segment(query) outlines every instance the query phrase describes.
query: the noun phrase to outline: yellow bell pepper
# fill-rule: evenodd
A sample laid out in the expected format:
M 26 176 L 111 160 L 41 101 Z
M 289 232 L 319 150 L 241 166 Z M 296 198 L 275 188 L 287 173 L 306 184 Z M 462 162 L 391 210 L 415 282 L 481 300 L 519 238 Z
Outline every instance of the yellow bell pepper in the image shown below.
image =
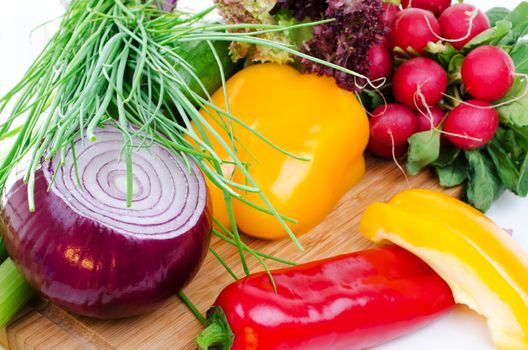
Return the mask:
M 232 126 L 238 152 L 237 158 L 248 165 L 248 171 L 279 214 L 298 220 L 288 225 L 296 235 L 303 234 L 322 221 L 346 191 L 361 179 L 365 171 L 364 151 L 368 142 L 369 130 L 368 120 L 365 112 L 353 94 L 338 88 L 333 78 L 302 74 L 290 66 L 274 64 L 261 64 L 245 68 L 227 81 L 226 88 L 229 105 L 227 109 L 224 90 L 220 89 L 212 97 L 214 104 L 222 110 L 227 110 L 280 148 L 304 159 L 295 159 L 277 150 L 234 121 L 229 122 L 228 117 L 222 116 L 224 126 Z M 275 217 L 235 200 L 233 208 L 239 229 L 246 234 L 259 238 L 272 239 L 284 237 L 287 233 Z M 230 164 L 231 159 L 222 147 L 216 147 L 213 141 L 213 148 L 225 162 L 222 169 L 225 176 L 240 184 L 246 184 L 247 180 L 243 173 Z M 229 228 L 229 222 L 223 192 L 214 186 L 210 186 L 215 217 Z M 211 110 L 203 110 L 202 115 L 211 123 L 226 142 L 231 143 L 228 133 L 213 118 L 220 119 L 218 114 Z M 266 208 L 258 193 L 238 192 L 245 198 Z
M 375 242 L 389 241 L 401 246 L 423 259 L 448 283 L 452 290 L 456 301 L 467 306 L 486 317 L 493 340 L 500 349 L 513 350 L 528 349 L 528 256 L 508 234 L 480 212 L 460 201 L 444 194 L 427 190 L 410 190 L 401 193 L 393 198 L 388 204 L 376 203 L 369 206 L 361 219 L 360 230 L 365 236 Z

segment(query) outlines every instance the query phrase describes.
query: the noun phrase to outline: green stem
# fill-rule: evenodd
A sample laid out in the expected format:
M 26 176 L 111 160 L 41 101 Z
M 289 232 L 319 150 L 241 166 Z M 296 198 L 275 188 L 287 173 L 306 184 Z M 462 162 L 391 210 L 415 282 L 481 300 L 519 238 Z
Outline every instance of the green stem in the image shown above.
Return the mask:
M 230 350 L 233 343 L 234 335 L 230 327 L 225 314 L 220 306 L 215 306 L 208 311 L 207 316 L 207 326 L 201 334 L 196 338 L 196 342 L 198 349 L 203 350 L 213 349 L 218 350 Z
M 178 294 L 180 298 L 186 305 L 199 321 L 204 325 L 206 324 L 206 320 L 205 319 L 198 310 L 197 308 L 183 291 L 178 292 Z
M 0 237 L 0 263 L 4 262 L 8 257 L 8 254 L 6 249 L 5 244 L 1 236 Z
M 23 277 L 17 270 L 12 260 L 7 258 L 0 266 L 0 327 L 5 327 L 15 315 L 29 300 L 34 294 L 33 289 L 28 284 Z

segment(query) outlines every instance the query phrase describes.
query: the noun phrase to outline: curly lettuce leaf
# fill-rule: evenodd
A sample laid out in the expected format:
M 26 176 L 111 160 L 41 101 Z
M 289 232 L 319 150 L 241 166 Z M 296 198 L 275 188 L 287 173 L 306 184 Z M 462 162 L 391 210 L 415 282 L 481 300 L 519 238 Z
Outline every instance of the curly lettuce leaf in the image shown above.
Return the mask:
M 369 70 L 368 50 L 375 44 L 381 41 L 387 30 L 383 17 L 383 0 L 214 0 L 218 5 L 220 13 L 227 23 L 245 23 L 291 25 L 313 20 L 332 19 L 333 21 L 312 27 L 262 34 L 261 38 L 290 45 L 309 55 L 368 76 Z M 290 63 L 294 61 L 294 57 L 286 52 L 268 47 L 242 43 L 232 43 L 231 54 L 234 60 L 246 59 L 251 62 L 263 62 Z M 342 88 L 353 91 L 359 91 L 364 81 L 359 81 L 353 76 L 314 62 L 308 59 L 302 59 L 301 64 L 302 71 L 322 75 L 333 76 Z
M 294 18 L 283 13 L 279 16 L 273 15 L 271 11 L 275 9 L 278 0 L 215 0 L 220 14 L 226 22 L 231 24 L 248 23 L 252 24 L 291 25 L 298 23 Z M 230 48 L 230 52 L 233 60 L 237 61 L 242 59 L 246 59 L 252 62 L 263 62 L 286 63 L 292 62 L 293 58 L 289 53 L 263 45 L 256 45 L 245 43 L 233 42 Z M 298 35 L 289 31 L 283 31 L 281 32 L 265 33 L 259 36 L 260 38 L 290 45 L 294 44 L 294 35 Z

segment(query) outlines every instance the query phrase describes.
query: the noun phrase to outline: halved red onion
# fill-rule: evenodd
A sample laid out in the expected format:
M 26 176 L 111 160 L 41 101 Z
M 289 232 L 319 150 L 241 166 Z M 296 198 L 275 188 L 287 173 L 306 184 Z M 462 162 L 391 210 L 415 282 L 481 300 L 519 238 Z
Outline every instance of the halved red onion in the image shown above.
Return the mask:
M 30 214 L 27 199 L 27 186 L 19 179 L 7 192 L 1 215 L 1 222 L 8 251 L 21 273 L 34 288 L 51 301 L 78 314 L 100 318 L 117 318 L 141 314 L 153 308 L 163 300 L 179 291 L 196 273 L 206 254 L 211 233 L 211 213 L 205 181 L 199 167 L 189 159 L 190 167 L 172 152 L 157 144 L 135 151 L 132 158 L 134 187 L 132 207 L 127 207 L 127 178 L 125 161 L 119 161 L 124 141 L 119 130 L 110 128 L 96 130 L 97 141 L 84 144 L 79 139 L 75 143 L 78 174 L 84 189 L 79 188 L 71 150 L 67 155 L 64 167 L 54 174 L 58 159 L 43 164 L 37 172 L 34 192 L 36 211 Z

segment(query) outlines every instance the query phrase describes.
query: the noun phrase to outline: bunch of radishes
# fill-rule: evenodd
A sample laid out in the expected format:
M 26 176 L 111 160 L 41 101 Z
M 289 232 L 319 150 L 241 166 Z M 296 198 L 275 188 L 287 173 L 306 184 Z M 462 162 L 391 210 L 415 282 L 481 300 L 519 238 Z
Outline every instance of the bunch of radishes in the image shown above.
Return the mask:
M 451 4 L 451 0 L 402 0 L 403 9 L 391 2 L 385 3 L 385 19 L 390 30 L 382 43 L 370 49 L 370 80 L 385 78 L 391 85 L 390 103 L 383 103 L 371 112 L 371 136 L 368 148 L 370 152 L 382 157 L 400 157 L 407 152 L 409 138 L 416 133 L 435 129 L 440 133 L 442 142 L 448 142 L 463 150 L 470 150 L 482 147 L 492 140 L 499 125 L 499 116 L 494 104 L 509 92 L 515 82 L 515 66 L 509 55 L 501 48 L 489 45 L 479 46 L 469 51 L 464 46 L 479 34 L 491 28 L 487 16 L 472 4 Z M 433 50 L 448 48 L 463 54 L 463 62 L 455 74 L 447 71 L 446 67 L 437 62 Z M 457 93 L 453 96 L 448 93 L 448 86 L 454 86 Z M 402 63 L 395 69 L 395 63 Z

